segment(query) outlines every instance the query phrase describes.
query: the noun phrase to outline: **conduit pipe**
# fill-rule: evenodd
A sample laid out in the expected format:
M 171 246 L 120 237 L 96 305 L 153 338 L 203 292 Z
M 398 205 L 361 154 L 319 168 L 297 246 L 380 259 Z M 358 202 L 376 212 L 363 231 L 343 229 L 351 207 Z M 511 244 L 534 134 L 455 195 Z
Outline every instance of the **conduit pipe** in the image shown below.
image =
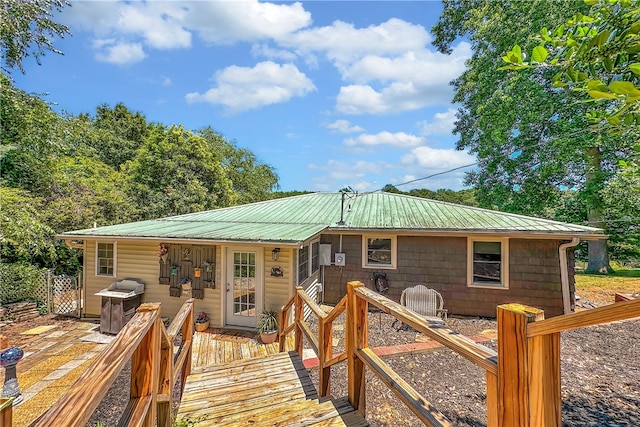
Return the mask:
M 559 256 L 561 280 L 564 314 L 571 314 L 570 293 L 568 269 L 567 254 L 567 249 L 577 246 L 580 242 L 580 238 L 574 237 L 570 242 L 561 244 L 559 247 Z

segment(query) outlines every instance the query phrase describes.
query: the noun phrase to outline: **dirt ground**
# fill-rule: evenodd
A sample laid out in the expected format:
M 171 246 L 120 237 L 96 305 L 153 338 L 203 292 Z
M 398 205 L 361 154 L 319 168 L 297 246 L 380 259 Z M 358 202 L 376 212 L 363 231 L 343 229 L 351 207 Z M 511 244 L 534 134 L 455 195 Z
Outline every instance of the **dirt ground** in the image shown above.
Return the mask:
M 633 320 L 586 328 L 563 333 L 561 338 L 563 418 L 563 426 L 640 426 L 640 319 Z M 486 426 L 485 377 L 484 371 L 448 349 L 440 348 L 423 354 L 399 356 L 385 359 L 395 371 L 457 426 Z M 366 378 L 366 397 L 367 419 L 373 426 L 414 426 L 422 423 L 369 371 Z M 429 339 L 412 330 L 397 330 L 398 325 L 385 313 L 374 312 L 369 315 L 371 347 L 404 344 Z M 100 421 L 104 426 L 115 425 L 127 397 L 123 390 L 128 390 L 128 371 L 124 371 L 94 414 L 89 425 L 95 425 Z M 75 321 L 70 318 L 46 315 L 29 321 L 1 326 L 0 333 L 8 337 L 10 344 L 17 345 L 26 338 L 18 334 L 34 327 Z M 490 336 L 497 326 L 494 319 L 451 317 L 446 324 L 454 330 L 468 336 L 484 334 Z M 345 396 L 347 392 L 345 363 L 333 366 L 331 376 L 331 394 L 336 397 Z M 342 351 L 344 347 L 344 329 L 338 326 L 334 328 L 335 351 Z M 602 303 L 588 301 L 583 297 L 579 305 L 598 306 Z M 496 349 L 496 340 L 488 340 L 485 345 Z M 318 379 L 317 369 L 310 369 L 313 381 Z M 338 319 L 334 325 L 338 325 L 345 319 Z

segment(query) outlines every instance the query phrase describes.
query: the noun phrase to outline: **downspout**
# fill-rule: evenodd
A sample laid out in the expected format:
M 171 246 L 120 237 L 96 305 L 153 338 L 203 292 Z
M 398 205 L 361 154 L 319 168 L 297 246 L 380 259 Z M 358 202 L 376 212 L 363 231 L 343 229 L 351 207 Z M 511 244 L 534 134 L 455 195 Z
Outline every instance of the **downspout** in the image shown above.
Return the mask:
M 561 281 L 563 301 L 564 314 L 568 314 L 571 313 L 570 295 L 569 280 L 568 271 L 567 254 L 566 249 L 577 246 L 580 242 L 580 238 L 574 237 L 570 242 L 561 244 L 559 247 L 559 253 Z

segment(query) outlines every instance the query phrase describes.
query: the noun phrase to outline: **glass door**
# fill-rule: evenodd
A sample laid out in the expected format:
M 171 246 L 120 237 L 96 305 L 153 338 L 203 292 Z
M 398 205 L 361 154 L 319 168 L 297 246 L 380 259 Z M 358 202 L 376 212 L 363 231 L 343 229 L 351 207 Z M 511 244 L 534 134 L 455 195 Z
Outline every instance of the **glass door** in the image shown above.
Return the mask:
M 232 249 L 228 249 L 227 257 L 228 261 L 227 266 L 227 274 L 228 278 L 226 288 L 226 323 L 230 325 L 250 327 L 254 327 L 256 320 L 256 314 L 262 310 L 262 286 L 260 270 L 262 262 L 256 251 L 248 251 Z

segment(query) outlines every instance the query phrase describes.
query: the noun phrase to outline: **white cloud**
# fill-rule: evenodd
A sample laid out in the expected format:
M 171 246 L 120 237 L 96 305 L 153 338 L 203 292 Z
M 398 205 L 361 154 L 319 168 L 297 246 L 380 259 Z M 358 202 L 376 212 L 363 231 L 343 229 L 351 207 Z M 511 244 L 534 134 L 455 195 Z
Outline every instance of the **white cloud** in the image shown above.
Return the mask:
M 431 38 L 427 31 L 421 26 L 412 24 L 400 19 L 393 18 L 381 24 L 362 28 L 356 28 L 351 24 L 336 20 L 331 26 L 318 27 L 296 32 L 278 40 L 281 45 L 292 48 L 301 53 L 314 52 L 322 52 L 340 68 L 346 67 L 351 62 L 368 54 L 381 55 L 394 55 L 410 50 L 423 49 L 426 44 L 430 43 Z
M 281 39 L 289 37 L 292 32 L 311 25 L 311 14 L 305 10 L 300 2 L 289 4 L 277 4 L 252 0 L 235 0 L 233 1 L 207 1 L 185 3 L 189 13 L 185 19 L 185 25 L 196 32 L 207 42 L 219 44 L 232 44 L 240 41 L 253 42 L 268 39 Z
M 426 146 L 422 146 L 412 149 L 410 153 L 402 157 L 402 163 L 410 167 L 415 167 L 432 171 L 443 171 L 470 164 L 475 163 L 476 159 L 466 151 L 460 151 L 453 149 L 437 149 Z
M 376 56 L 367 56 L 344 69 L 343 77 L 360 83 L 341 87 L 336 103 L 336 110 L 345 114 L 383 114 L 420 109 L 429 105 L 446 104 L 452 100 L 453 92 L 448 83 L 464 71 L 464 62 L 472 55 L 469 43 L 461 42 L 453 51 L 451 56 L 430 52 L 425 50 L 418 52 L 408 52 L 399 57 L 391 58 Z M 374 88 L 378 84 L 378 89 Z
M 344 120 L 337 120 L 332 123 L 326 124 L 325 127 L 329 129 L 334 133 L 340 133 L 344 134 L 349 133 L 360 132 L 364 130 L 363 128 L 357 125 L 351 125 L 350 121 Z
M 377 134 L 364 134 L 360 135 L 356 138 L 349 138 L 344 141 L 345 145 L 350 146 L 376 146 L 385 145 L 403 148 L 413 147 L 425 143 L 423 138 L 402 132 L 391 133 L 387 131 L 384 131 Z
M 205 102 L 224 105 L 231 114 L 257 108 L 272 104 L 285 102 L 294 97 L 301 97 L 316 89 L 313 82 L 309 79 L 292 64 L 281 65 L 268 61 L 257 64 L 254 68 L 234 66 L 228 67 L 216 73 L 214 79 L 217 86 L 202 94 L 195 92 L 186 95 L 186 100 L 191 103 L 196 102 Z
M 176 8 L 174 3 L 159 3 L 151 2 L 149 3 L 137 3 L 120 5 L 120 15 L 117 24 L 118 30 L 129 34 L 138 35 L 144 39 L 146 45 L 153 48 L 161 49 L 185 48 L 191 46 L 191 33 L 183 28 L 181 21 L 184 17 L 184 11 Z
M 431 121 L 423 121 L 418 123 L 421 128 L 421 133 L 424 135 L 447 135 L 451 134 L 454 128 L 454 124 L 456 119 L 456 114 L 457 110 L 453 108 L 450 108 L 444 112 L 436 113 Z
M 107 40 L 95 40 L 93 45 L 96 49 L 95 58 L 99 61 L 120 65 L 131 64 L 143 60 L 146 56 L 141 44 L 137 43 L 117 43 L 112 39 Z

